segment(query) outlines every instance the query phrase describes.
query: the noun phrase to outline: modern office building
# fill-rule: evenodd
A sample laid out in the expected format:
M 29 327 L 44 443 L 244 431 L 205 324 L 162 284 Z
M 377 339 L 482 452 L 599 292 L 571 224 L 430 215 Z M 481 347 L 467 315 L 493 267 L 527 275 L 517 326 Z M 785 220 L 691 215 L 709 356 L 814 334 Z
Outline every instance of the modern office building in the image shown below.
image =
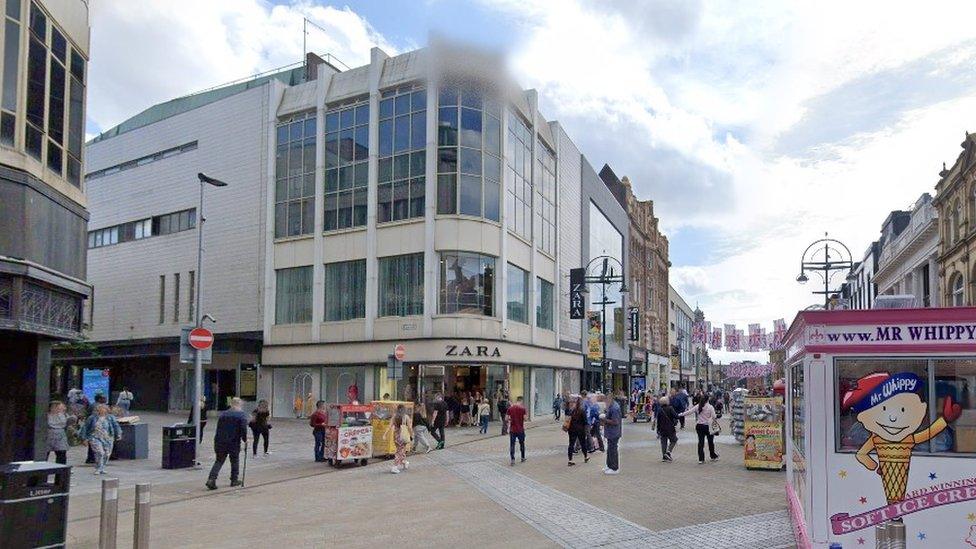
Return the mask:
M 638 308 L 638 337 L 630 342 L 631 374 L 648 388 L 660 388 L 661 369 L 670 367 L 668 340 L 668 275 L 670 266 L 667 237 L 659 230 L 659 219 L 654 215 L 654 200 L 640 200 L 634 194 L 629 177 L 618 178 L 609 165 L 604 165 L 600 173 L 601 178 L 627 213 L 629 217 L 630 294 L 629 299 L 632 306 Z
M 307 64 L 156 105 L 89 143 L 92 221 L 89 238 L 91 279 L 96 292 L 92 336 L 98 356 L 65 357 L 65 363 L 111 368 L 113 391 L 125 385 L 163 410 L 189 407 L 189 365 L 179 363 L 177 336 L 193 314 L 200 171 L 229 183 L 225 188 L 205 188 L 202 310 L 217 318 L 215 353 L 205 383 L 211 407 L 230 394 L 269 399 L 274 416 L 291 416 L 296 396 L 336 401 L 373 399 L 388 393 L 398 398 L 419 399 L 438 391 L 495 393 L 500 387 L 525 398 L 534 415 L 550 413 L 553 393 L 578 390 L 583 382 L 583 322 L 568 319 L 569 269 L 585 265 L 593 249 L 627 262 L 627 216 L 559 124 L 544 119 L 534 91 L 523 91 L 508 78 L 496 58 L 462 48 L 433 46 L 392 57 L 374 48 L 369 65 L 343 71 L 313 55 Z M 397 343 L 407 352 L 401 377 L 386 366 Z M 607 355 L 626 365 L 627 350 L 614 331 Z M 258 370 L 253 388 L 239 372 Z M 612 314 L 622 322 L 625 304 L 621 301 Z
M 668 380 L 662 379 L 662 383 L 668 382 L 670 387 L 674 387 L 681 383 L 688 387 L 697 382 L 696 373 L 696 366 L 701 364 L 703 356 L 704 346 L 692 341 L 692 329 L 696 316 L 696 311 L 691 308 L 677 290 L 669 284 L 669 342 L 671 346 L 671 367 L 668 373 Z
M 879 259 L 875 280 L 879 295 L 914 295 L 916 307 L 931 307 L 940 305 L 938 266 L 938 218 L 930 193 L 924 193 L 918 198 L 909 212 L 892 212 L 882 229 L 886 242 Z
M 45 457 L 46 412 L 49 396 L 49 376 L 52 345 L 81 338 L 84 303 L 91 293 L 86 278 L 85 228 L 88 217 L 82 183 L 85 95 L 89 49 L 89 17 L 87 1 L 79 0 L 7 0 L 4 5 L 2 35 L 3 53 L 0 71 L 0 368 L 4 379 L 0 392 L 0 463 Z

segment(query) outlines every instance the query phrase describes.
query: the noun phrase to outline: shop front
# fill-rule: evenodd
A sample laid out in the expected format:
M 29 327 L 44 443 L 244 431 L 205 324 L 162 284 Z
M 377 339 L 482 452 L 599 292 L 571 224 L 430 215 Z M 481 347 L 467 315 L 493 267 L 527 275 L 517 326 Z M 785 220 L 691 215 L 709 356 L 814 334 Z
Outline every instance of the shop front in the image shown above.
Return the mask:
M 552 399 L 557 392 L 578 390 L 580 379 L 579 354 L 555 349 L 514 343 L 483 340 L 426 339 L 417 340 L 290 346 L 265 346 L 262 367 L 273 381 L 258 388 L 272 404 L 272 414 L 281 418 L 296 415 L 298 398 L 322 399 L 330 403 L 348 403 L 354 394 L 361 403 L 387 396 L 392 399 L 416 402 L 430 402 L 436 393 L 459 398 L 481 395 L 491 398 L 493 418 L 498 413 L 495 404 L 503 390 L 512 402 L 522 396 L 531 416 L 551 413 Z M 387 369 L 387 357 L 398 342 L 405 346 L 404 364 L 399 376 Z M 352 358 L 360 358 L 359 364 L 329 363 Z

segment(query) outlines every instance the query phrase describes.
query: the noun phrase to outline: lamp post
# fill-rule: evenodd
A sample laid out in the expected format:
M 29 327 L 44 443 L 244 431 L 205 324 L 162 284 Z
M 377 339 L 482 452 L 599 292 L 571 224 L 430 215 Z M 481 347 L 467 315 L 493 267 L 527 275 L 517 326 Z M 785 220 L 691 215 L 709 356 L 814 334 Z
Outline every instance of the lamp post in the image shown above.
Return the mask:
M 829 307 L 830 294 L 837 292 L 830 290 L 831 279 L 837 272 L 844 271 L 848 272 L 846 279 L 849 283 L 857 279 L 851 271 L 853 267 L 852 255 L 846 245 L 839 241 L 831 238 L 825 232 L 825 237 L 815 241 L 808 246 L 801 256 L 800 273 L 795 280 L 802 285 L 810 280 L 805 271 L 809 270 L 818 274 L 823 280 L 823 290 L 812 291 L 813 294 L 822 294 L 824 298 L 824 310 Z
M 677 347 L 677 353 L 679 369 L 679 388 L 684 386 L 684 381 L 681 349 L 683 342 L 685 338 L 684 334 L 679 332 L 676 337 Z
M 213 317 L 201 314 L 202 263 L 203 243 L 203 231 L 205 219 L 203 212 L 205 184 L 217 187 L 225 187 L 228 183 L 209 177 L 202 173 L 197 173 L 200 184 L 200 190 L 197 221 L 198 233 L 198 243 L 197 266 L 195 284 L 195 327 L 200 328 L 204 317 L 214 321 Z M 201 441 L 200 430 L 202 386 L 202 350 L 196 349 L 194 353 L 194 387 L 193 420 L 196 440 L 195 449 L 195 455 L 199 457 L 198 446 Z
M 587 266 L 584 281 L 587 285 L 587 292 L 589 284 L 601 284 L 601 300 L 590 305 L 601 305 L 601 327 L 602 365 L 601 384 L 603 393 L 607 394 L 607 379 L 609 372 L 607 357 L 607 334 L 606 311 L 607 305 L 613 305 L 618 302 L 607 299 L 607 287 L 618 284 L 622 302 L 623 295 L 628 292 L 625 281 L 623 265 L 620 261 L 610 256 L 603 255 L 592 259 Z M 591 274 L 593 267 L 599 261 L 599 271 L 595 274 Z M 619 275 L 615 270 L 615 266 L 619 266 Z

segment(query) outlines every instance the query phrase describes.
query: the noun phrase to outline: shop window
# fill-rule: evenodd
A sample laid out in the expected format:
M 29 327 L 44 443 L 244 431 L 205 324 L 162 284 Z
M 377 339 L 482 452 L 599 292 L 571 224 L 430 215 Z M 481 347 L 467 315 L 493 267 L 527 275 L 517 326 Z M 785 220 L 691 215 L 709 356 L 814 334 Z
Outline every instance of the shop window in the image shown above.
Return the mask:
M 311 321 L 312 301 L 312 266 L 300 267 L 276 270 L 275 324 L 281 324 L 307 323 Z
M 507 316 L 509 320 L 522 323 L 528 323 L 528 300 L 529 284 L 528 272 L 514 265 L 509 264 L 507 275 Z
M 792 436 L 794 449 L 802 456 L 806 456 L 804 431 L 805 427 L 804 398 L 804 379 L 803 362 L 791 366 L 791 404 L 793 425 Z
M 439 313 L 444 314 L 460 313 L 493 316 L 495 257 L 466 252 L 442 252 L 440 263 Z
M 379 258 L 378 262 L 379 272 L 379 299 L 378 316 L 406 316 L 423 314 L 424 258 L 422 253 Z
M 944 434 L 944 444 L 933 444 L 932 452 L 976 453 L 976 359 L 945 359 L 933 361 L 934 367 L 935 405 L 930 412 L 930 416 L 934 413 L 936 418 L 941 416 L 945 399 L 950 396 L 952 401 L 961 407 L 961 413 L 958 419 L 950 423 Z

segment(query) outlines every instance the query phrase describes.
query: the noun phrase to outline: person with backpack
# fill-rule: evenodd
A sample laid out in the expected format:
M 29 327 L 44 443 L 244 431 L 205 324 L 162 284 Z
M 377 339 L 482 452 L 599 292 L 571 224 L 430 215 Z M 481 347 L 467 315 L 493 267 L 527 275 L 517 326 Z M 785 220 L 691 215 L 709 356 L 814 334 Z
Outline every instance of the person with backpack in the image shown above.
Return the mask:
M 676 426 L 678 423 L 679 415 L 671 405 L 668 397 L 662 396 L 658 402 L 656 417 L 656 430 L 661 442 L 662 458 L 663 462 L 672 462 L 672 452 L 678 442 L 678 438 L 676 432 Z

